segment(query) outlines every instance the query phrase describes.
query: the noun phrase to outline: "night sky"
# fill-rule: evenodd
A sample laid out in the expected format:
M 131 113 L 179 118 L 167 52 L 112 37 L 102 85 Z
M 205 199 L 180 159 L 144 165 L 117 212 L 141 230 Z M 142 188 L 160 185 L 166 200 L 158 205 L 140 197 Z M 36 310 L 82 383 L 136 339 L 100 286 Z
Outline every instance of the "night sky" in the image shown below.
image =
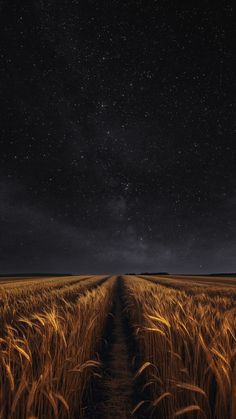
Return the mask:
M 235 20 L 233 16 L 233 1 L 217 1 L 119 0 L 69 0 L 0 1 L 1 25 L 1 128 L 0 203 L 1 230 L 0 245 L 0 272 L 50 272 L 105 273 L 155 271 L 184 272 L 235 272 L 236 237 L 235 222 L 236 193 L 235 170 L 236 108 L 235 104 L 236 86 Z

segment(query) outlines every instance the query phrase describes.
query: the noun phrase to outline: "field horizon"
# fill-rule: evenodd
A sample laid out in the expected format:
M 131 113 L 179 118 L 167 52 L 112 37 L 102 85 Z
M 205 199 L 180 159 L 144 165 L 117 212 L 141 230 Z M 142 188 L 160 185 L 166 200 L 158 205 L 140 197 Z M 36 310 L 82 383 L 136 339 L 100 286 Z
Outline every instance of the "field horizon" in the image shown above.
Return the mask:
M 34 276 L 38 277 L 43 276 L 41 277 L 50 276 L 54 277 L 63 276 L 73 276 L 96 275 L 110 275 L 110 276 L 114 275 L 118 276 L 127 275 L 166 275 L 173 276 L 171 275 L 186 276 L 232 276 L 236 277 L 236 272 L 204 272 L 200 273 L 192 272 L 172 272 L 160 271 L 128 272 L 101 272 L 97 273 L 85 272 L 45 272 L 32 272 L 6 272 L 0 273 L 0 277 L 12 277 L 10 278 L 19 277 L 29 277 Z

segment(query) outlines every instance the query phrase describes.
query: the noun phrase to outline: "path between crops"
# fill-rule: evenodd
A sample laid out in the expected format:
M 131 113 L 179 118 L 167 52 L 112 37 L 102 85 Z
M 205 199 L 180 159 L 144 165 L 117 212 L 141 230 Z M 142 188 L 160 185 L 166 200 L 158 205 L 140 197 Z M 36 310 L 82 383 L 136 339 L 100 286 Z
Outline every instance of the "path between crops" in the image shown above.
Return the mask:
M 112 334 L 112 340 L 108 362 L 104 372 L 104 382 L 103 387 L 104 399 L 102 403 L 100 416 L 104 419 L 115 419 L 117 418 L 121 419 L 131 418 L 131 412 L 133 408 L 132 404 L 133 384 L 133 376 L 129 367 L 130 363 L 125 333 L 122 320 L 123 313 L 122 312 L 120 292 L 120 284 L 118 284 L 118 291 L 116 295 L 116 306 L 114 312 L 114 320 Z

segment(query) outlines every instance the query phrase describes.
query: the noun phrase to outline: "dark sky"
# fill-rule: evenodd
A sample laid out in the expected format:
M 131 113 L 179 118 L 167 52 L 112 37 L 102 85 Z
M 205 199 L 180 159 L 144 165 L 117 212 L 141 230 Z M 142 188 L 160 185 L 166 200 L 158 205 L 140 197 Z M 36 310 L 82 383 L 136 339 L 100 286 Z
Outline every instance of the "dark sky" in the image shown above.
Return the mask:
M 40 271 L 96 273 L 105 272 L 143 271 L 198 272 L 235 271 L 236 236 L 235 225 L 236 192 L 235 167 L 236 108 L 235 103 L 236 85 L 235 20 L 233 16 L 233 1 L 222 1 L 114 0 L 61 1 L 53 0 L 0 1 L 1 20 L 1 135 L 0 202 L 1 231 L 0 246 L 0 272 L 13 272 Z

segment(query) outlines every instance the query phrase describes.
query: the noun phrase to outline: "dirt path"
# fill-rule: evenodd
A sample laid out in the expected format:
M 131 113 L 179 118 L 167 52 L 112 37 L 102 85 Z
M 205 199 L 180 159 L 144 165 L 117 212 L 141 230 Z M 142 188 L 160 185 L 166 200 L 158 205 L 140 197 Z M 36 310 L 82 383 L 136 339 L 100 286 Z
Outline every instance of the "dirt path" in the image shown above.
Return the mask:
M 133 376 L 129 367 L 130 363 L 125 332 L 123 324 L 123 316 L 121 302 L 121 285 L 118 278 L 118 287 L 116 297 L 112 335 L 111 338 L 109 355 L 104 373 L 103 382 L 103 391 L 104 399 L 101 404 L 99 417 L 106 419 L 117 419 L 115 418 L 124 419 L 131 418 L 131 412 L 133 408 L 132 402 L 133 384 Z

